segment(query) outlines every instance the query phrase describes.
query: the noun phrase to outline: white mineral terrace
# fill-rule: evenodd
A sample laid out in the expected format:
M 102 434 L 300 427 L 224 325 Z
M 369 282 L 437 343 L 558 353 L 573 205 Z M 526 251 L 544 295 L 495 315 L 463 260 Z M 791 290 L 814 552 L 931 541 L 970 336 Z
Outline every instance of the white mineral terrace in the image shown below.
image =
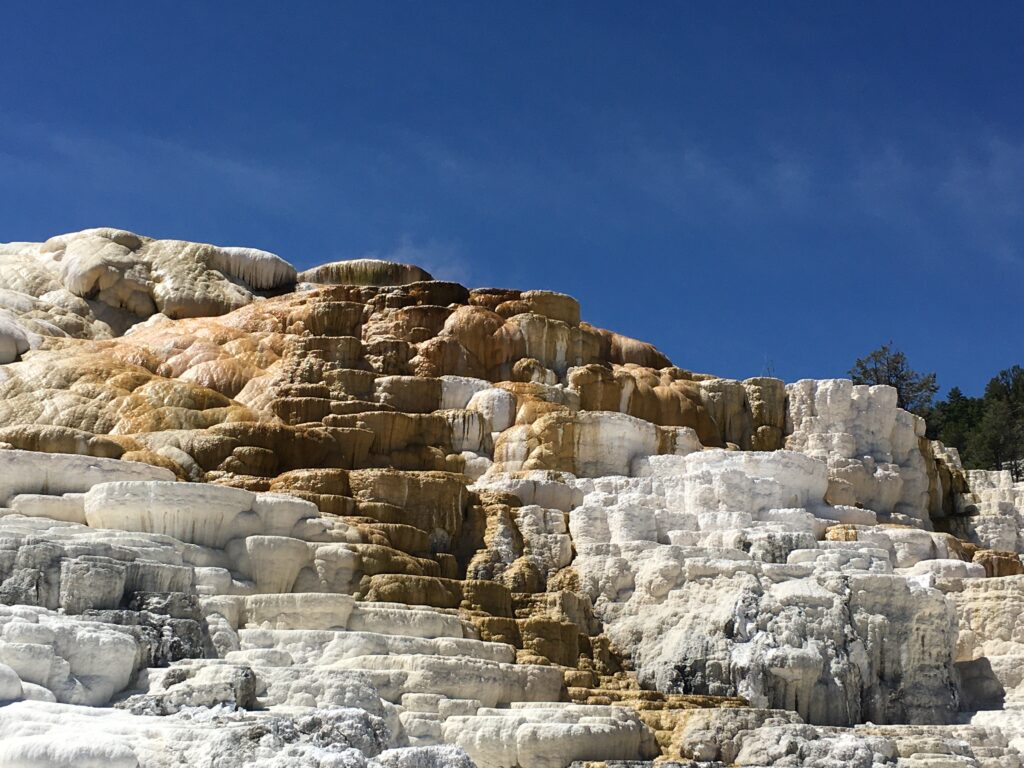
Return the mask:
M 1024 486 L 1005 473 L 962 471 L 956 453 L 924 439 L 924 421 L 896 407 L 895 390 L 835 380 L 725 380 L 676 369 L 651 346 L 586 325 L 573 298 L 544 291 L 468 290 L 412 267 L 361 259 L 298 273 L 273 253 L 149 239 L 117 230 L 89 230 L 41 243 L 0 245 L 0 730 L 0 768 L 228 767 L 559 768 L 599 761 L 611 766 L 700 765 L 944 768 L 1020 768 L 1024 737 Z M 140 283 L 132 264 L 164 278 Z

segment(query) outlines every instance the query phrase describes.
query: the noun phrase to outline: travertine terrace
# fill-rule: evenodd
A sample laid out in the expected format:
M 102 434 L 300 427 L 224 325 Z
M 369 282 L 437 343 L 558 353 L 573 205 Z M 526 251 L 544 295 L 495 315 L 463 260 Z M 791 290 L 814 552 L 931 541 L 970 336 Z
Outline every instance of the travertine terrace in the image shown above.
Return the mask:
M 724 379 L 676 367 L 652 345 L 586 324 L 574 298 L 554 292 L 467 287 L 437 280 L 417 266 L 362 259 L 300 271 L 267 251 L 153 239 L 110 228 L 0 247 L 0 767 L 250 766 L 547 768 L 660 765 L 1019 767 L 1024 746 L 1024 488 L 1005 473 L 963 472 L 955 451 L 926 440 L 923 420 L 897 408 L 895 390 L 835 380 Z

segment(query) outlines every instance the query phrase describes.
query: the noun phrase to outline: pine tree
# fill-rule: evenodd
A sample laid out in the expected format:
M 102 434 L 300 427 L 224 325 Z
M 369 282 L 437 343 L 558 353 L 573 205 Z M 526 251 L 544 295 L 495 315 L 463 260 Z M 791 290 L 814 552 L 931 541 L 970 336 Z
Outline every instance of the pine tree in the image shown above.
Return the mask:
M 1015 481 L 1024 477 L 1024 368 L 1016 366 L 1001 372 L 987 384 L 984 399 L 984 413 L 978 424 L 970 444 L 978 462 L 990 469 L 1009 469 Z
M 940 400 L 928 415 L 928 437 L 933 440 L 941 440 L 944 444 L 957 448 L 964 466 L 970 469 L 980 469 L 985 465 L 974 455 L 975 447 L 972 441 L 985 410 L 985 401 L 979 397 L 969 397 L 962 392 L 959 387 L 953 387 L 946 396 L 946 400 Z
M 910 368 L 904 353 L 894 349 L 892 340 L 863 358 L 857 359 L 848 374 L 855 384 L 884 385 L 892 386 L 896 389 L 898 406 L 923 417 L 929 412 L 932 401 L 938 390 L 935 373 L 922 374 Z

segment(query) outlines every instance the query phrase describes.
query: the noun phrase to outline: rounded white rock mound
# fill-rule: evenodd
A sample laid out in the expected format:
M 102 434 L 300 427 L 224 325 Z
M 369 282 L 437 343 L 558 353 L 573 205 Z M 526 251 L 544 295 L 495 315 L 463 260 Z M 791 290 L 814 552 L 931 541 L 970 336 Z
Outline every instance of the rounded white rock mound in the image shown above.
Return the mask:
M 69 734 L 62 731 L 59 736 L 51 735 L 4 738 L 0 743 L 0 766 L 7 768 L 139 768 L 138 758 L 130 746 L 92 734 Z
M 297 271 L 291 264 L 275 254 L 251 247 L 220 247 L 213 253 L 210 265 L 225 275 L 240 280 L 249 287 L 256 290 L 271 290 L 293 285 L 297 279 Z
M 426 270 L 414 265 L 369 258 L 333 262 L 321 265 L 299 273 L 298 278 L 302 283 L 370 286 L 395 286 L 424 281 L 430 281 L 434 279 Z
M 11 667 L 4 663 L 0 663 L 0 704 L 21 699 L 23 695 L 22 681 L 16 671 Z
M 24 494 L 42 494 L 50 496 L 86 492 L 96 485 L 113 481 L 174 481 L 174 475 L 170 470 L 137 462 L 89 456 L 7 449 L 2 454 L 3 470 L 0 474 L 0 506 L 9 507 L 14 497 Z
M 650 474 L 662 483 L 669 498 L 694 513 L 741 511 L 756 514 L 770 509 L 817 508 L 823 506 L 828 484 L 827 466 L 811 457 L 793 451 L 745 452 L 710 449 L 683 456 L 650 456 Z
M 93 486 L 84 496 L 84 516 L 89 527 L 164 534 L 184 542 L 209 547 L 222 548 L 231 540 L 260 536 L 290 536 L 303 530 L 303 523 L 319 518 L 319 509 L 310 502 L 276 494 L 257 494 L 241 489 L 224 486 L 166 481 L 116 481 Z
M 103 307 L 106 319 L 122 331 L 137 321 L 159 313 L 172 318 L 197 317 L 221 315 L 251 303 L 255 292 L 285 288 L 296 284 L 296 269 L 277 255 L 254 248 L 227 247 L 177 240 L 158 240 L 115 228 L 96 228 L 56 236 L 43 243 L 11 243 L 0 246 L 0 276 L 15 275 L 4 286 L 36 298 L 61 290 L 90 302 L 97 311 Z
M 7 364 L 17 360 L 33 346 L 33 338 L 39 338 L 35 334 L 31 334 L 25 329 L 8 313 L 0 311 L 0 364 Z

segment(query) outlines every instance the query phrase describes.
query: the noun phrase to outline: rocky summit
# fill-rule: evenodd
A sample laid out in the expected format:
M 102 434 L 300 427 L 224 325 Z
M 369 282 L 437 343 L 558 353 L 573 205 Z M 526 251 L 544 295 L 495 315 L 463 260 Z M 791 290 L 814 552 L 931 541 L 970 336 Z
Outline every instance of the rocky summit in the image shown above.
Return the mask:
M 572 297 L 543 290 L 472 289 L 435 279 L 418 266 L 363 259 L 299 271 L 275 254 L 94 229 L 0 249 L 0 767 L 533 768 L 620 766 L 1021 767 L 1024 746 L 1024 486 L 1005 473 L 962 470 L 956 451 L 926 439 L 924 420 L 898 408 L 896 390 L 836 380 L 725 379 L 676 367 L 652 345 L 591 326 Z

